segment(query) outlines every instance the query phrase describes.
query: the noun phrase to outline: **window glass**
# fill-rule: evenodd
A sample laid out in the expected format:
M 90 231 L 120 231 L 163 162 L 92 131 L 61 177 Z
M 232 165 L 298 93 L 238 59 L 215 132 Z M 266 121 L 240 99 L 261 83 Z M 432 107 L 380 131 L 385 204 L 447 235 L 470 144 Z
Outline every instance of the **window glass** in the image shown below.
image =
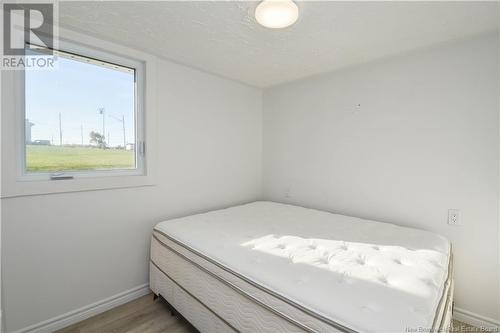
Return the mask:
M 60 173 L 78 171 L 113 170 L 128 170 L 137 168 L 136 137 L 136 70 L 134 69 L 64 52 L 57 52 L 59 56 L 55 70 L 25 70 L 25 173 Z

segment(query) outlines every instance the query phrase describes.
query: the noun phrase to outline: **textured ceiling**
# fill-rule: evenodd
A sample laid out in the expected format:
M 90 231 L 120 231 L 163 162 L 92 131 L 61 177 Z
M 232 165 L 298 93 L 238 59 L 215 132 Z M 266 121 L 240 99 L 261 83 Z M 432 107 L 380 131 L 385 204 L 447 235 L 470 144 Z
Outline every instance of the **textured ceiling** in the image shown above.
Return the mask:
M 418 48 L 495 29 L 499 26 L 499 2 L 315 2 L 309 1 L 299 2 L 300 18 L 296 24 L 286 29 L 274 30 L 263 28 L 256 23 L 252 14 L 258 2 L 214 2 L 210 1 L 188 2 L 128 2 L 95 1 L 81 2 L 60 2 L 60 25 L 143 50 L 168 59 L 258 87 L 266 87 L 308 76 Z

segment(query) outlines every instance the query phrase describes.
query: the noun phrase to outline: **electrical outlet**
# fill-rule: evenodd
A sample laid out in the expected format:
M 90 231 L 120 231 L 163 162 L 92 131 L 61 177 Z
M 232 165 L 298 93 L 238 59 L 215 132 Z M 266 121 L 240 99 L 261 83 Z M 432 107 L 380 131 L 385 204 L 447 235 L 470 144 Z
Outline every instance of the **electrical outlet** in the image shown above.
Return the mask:
M 462 225 L 461 216 L 460 210 L 456 209 L 449 209 L 448 212 L 448 224 L 451 225 L 456 226 L 460 226 Z

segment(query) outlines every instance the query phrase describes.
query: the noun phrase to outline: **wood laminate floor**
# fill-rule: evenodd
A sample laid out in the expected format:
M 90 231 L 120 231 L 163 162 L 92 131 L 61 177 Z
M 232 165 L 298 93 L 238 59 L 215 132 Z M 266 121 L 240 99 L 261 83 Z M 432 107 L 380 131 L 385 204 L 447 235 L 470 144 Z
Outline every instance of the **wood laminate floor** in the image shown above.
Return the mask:
M 181 318 L 172 315 L 166 302 L 161 298 L 154 300 L 152 294 L 150 294 L 98 315 L 56 332 L 59 333 L 158 333 L 162 332 L 167 333 L 189 333 L 196 332 L 186 321 Z M 454 328 L 453 332 L 483 332 L 476 328 L 471 326 L 454 320 Z

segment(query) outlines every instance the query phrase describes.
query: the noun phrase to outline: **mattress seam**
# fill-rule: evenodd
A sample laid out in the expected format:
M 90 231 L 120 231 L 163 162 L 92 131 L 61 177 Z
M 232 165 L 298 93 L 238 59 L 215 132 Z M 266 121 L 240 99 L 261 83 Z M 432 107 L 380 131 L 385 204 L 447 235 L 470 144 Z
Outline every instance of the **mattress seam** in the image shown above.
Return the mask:
M 439 310 L 440 310 L 444 300 L 448 293 L 450 283 L 451 275 L 451 270 L 453 263 L 453 257 L 451 245 L 450 243 L 450 247 L 448 255 L 448 269 L 442 292 L 441 291 L 441 296 L 435 310 L 434 311 L 434 319 L 432 322 L 432 329 L 434 332 L 437 328 L 438 332 L 441 328 L 441 325 L 444 319 L 446 312 L 446 308 L 444 312 L 443 310 L 443 314 L 440 319 L 439 317 L 438 319 L 439 314 Z M 439 326 L 436 327 L 437 324 L 439 319 Z
M 448 258 L 448 266 L 447 277 L 445 281 L 441 296 L 437 306 L 435 310 L 435 314 L 432 327 L 434 331 L 439 331 L 443 328 L 441 327 L 446 316 L 446 305 L 448 304 L 449 294 L 451 284 L 453 265 L 453 259 L 452 246 L 450 242 Z M 439 312 L 445 299 L 446 299 L 445 308 L 439 322 L 439 326 L 437 328 L 436 326 L 438 319 Z

